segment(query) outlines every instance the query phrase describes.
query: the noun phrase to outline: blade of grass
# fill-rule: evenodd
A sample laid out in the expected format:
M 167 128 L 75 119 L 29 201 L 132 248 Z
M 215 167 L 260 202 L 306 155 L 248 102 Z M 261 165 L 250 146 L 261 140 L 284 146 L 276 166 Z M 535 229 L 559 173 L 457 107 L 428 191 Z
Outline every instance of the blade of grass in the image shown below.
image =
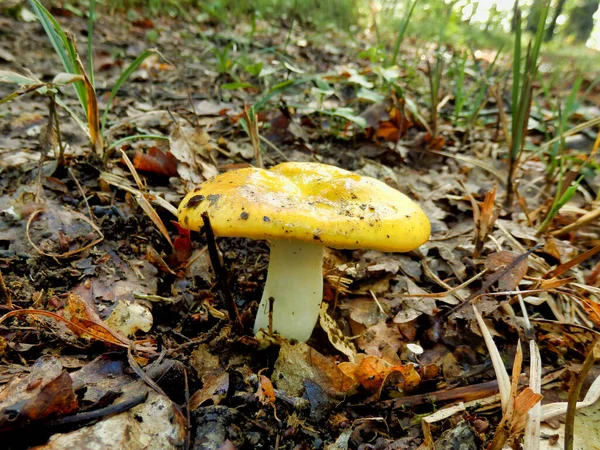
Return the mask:
M 400 47 L 402 43 L 412 15 L 415 8 L 419 0 L 414 0 L 407 12 L 395 41 L 393 53 L 391 58 L 388 62 L 388 65 L 395 65 L 398 57 Z
M 550 0 L 546 0 L 540 10 L 540 15 L 534 40 L 529 44 L 525 60 L 525 67 L 521 70 L 521 17 L 517 2 L 515 8 L 516 25 L 515 30 L 515 40 L 513 60 L 513 80 L 511 114 L 513 119 L 512 124 L 511 148 L 509 154 L 509 168 L 506 184 L 507 192 L 505 205 L 508 209 L 512 207 L 514 188 L 513 184 L 524 145 L 531 109 L 533 84 L 537 77 L 539 55 L 544 34 L 546 20 L 550 7 Z
M 104 156 L 104 148 L 102 134 L 100 131 L 100 116 L 98 106 L 97 98 L 94 87 L 85 71 L 83 64 L 78 55 L 76 60 L 78 67 L 84 78 L 84 82 L 88 101 L 87 104 L 87 116 L 89 132 L 92 146 L 97 156 L 101 158 Z
M 148 134 L 139 134 L 125 137 L 117 140 L 112 143 L 107 147 L 107 151 L 117 147 L 124 143 L 128 141 L 139 139 L 150 139 L 165 140 L 169 140 L 168 136 Z
M 512 103 L 511 107 L 512 111 L 512 119 L 513 127 L 517 122 L 517 106 L 519 103 L 519 90 L 521 83 L 521 68 L 522 24 L 521 10 L 518 5 L 518 0 L 515 4 L 515 31 L 513 57 L 513 74 L 512 97 Z
M 78 70 L 76 62 L 77 56 L 76 49 L 60 26 L 60 25 L 48 10 L 37 0 L 29 0 L 31 6 L 34 13 L 38 18 L 50 41 L 64 67 L 67 72 L 75 74 L 81 74 Z M 87 113 L 87 103 L 86 90 L 83 82 L 76 82 L 74 86 L 77 96 L 84 112 Z
M 539 450 L 540 444 L 541 403 L 537 403 L 529 412 L 524 435 L 524 450 Z M 542 366 L 540 353 L 537 345 L 534 340 L 530 340 L 530 388 L 534 393 L 541 394 L 541 388 Z
M 511 398 L 511 381 L 501 356 L 489 330 L 476 306 L 474 304 L 473 307 L 476 319 L 489 352 L 498 383 L 501 399 L 502 409 L 503 413 L 508 410 Z
M 464 89 L 464 84 L 466 63 L 468 59 L 468 53 L 464 52 L 461 57 L 460 63 L 457 67 L 458 76 L 457 76 L 454 97 L 455 97 L 454 104 L 454 123 L 458 125 L 459 118 L 466 100 L 466 97 Z
M 116 82 L 111 91 L 101 120 L 100 131 L 103 136 L 105 131 L 106 125 L 107 115 L 110 108 L 112 102 L 116 96 L 121 86 L 142 63 L 146 58 L 153 54 L 160 54 L 156 49 L 148 49 L 141 54 L 125 69 Z
M 588 354 L 578 374 L 576 383 L 572 385 L 569 393 L 567 413 L 565 421 L 565 435 L 564 450 L 573 450 L 574 448 L 575 417 L 579 395 L 580 395 L 582 385 L 588 373 L 596 361 L 600 359 L 600 341 L 597 341 Z

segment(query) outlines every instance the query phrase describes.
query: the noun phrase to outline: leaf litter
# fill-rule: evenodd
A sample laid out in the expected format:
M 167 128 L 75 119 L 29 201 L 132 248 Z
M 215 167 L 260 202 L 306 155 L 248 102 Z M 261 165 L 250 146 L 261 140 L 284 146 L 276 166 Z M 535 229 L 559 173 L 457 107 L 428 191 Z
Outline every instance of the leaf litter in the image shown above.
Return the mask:
M 536 449 L 534 442 L 551 443 L 553 433 L 566 437 L 563 415 L 569 412 L 568 390 L 600 335 L 598 236 L 598 174 L 595 168 L 543 233 L 539 228 L 552 203 L 553 185 L 544 159 L 533 155 L 520 166 L 517 207 L 503 208 L 507 167 L 505 142 L 482 120 L 468 131 L 452 122 L 451 97 L 440 103 L 438 123 L 429 123 L 427 92 L 411 82 L 404 69 L 384 68 L 356 56 L 362 49 L 333 35 L 324 46 L 310 30 L 277 28 L 258 20 L 257 26 L 274 35 L 256 35 L 251 46 L 243 42 L 243 22 L 230 29 L 211 19 L 196 25 L 171 19 L 126 21 L 124 15 L 100 16 L 94 73 L 99 107 L 103 107 L 124 63 L 143 52 L 142 30 L 160 30 L 159 54 L 152 54 L 135 70 L 124 91 L 114 98 L 105 135 L 92 128 L 97 147 L 101 136 L 110 150 L 104 164 L 95 159 L 81 128 L 62 107 L 57 110 L 62 142 L 54 135 L 52 148 L 64 147 L 65 167 L 39 151 L 39 139 L 52 123 L 43 93 L 20 95 L 4 105 L 0 125 L 7 135 L 0 146 L 0 298 L 3 314 L 0 326 L 0 430 L 11 448 L 77 448 L 93 440 L 101 448 L 160 448 L 235 449 L 284 445 L 290 448 L 450 448 L 460 442 L 468 448 L 502 448 L 508 443 Z M 240 238 L 217 241 L 222 273 L 214 273 L 204 234 L 186 232 L 172 222 L 177 204 L 186 191 L 219 172 L 258 164 L 255 146 L 260 146 L 266 167 L 285 160 L 326 162 L 377 178 L 411 196 L 424 208 L 433 226 L 430 241 L 411 254 L 386 254 L 370 250 L 327 250 L 324 274 L 326 282 L 319 326 L 308 343 L 290 343 L 275 336 L 252 336 L 251 325 L 265 281 L 268 245 Z M 37 22 L 8 17 L 9 31 L 22 37 L 22 50 L 3 45 L 0 69 L 14 73 L 27 66 L 42 80 L 74 81 L 61 77 Z M 589 372 L 577 407 L 594 409 L 599 396 L 597 369 Z M 219 286 L 226 279 L 243 330 L 237 330 Z M 253 105 L 259 132 L 258 145 L 248 129 L 248 105 Z M 77 15 L 61 15 L 58 22 L 67 27 L 87 26 Z M 74 110 L 78 102 L 63 85 L 61 101 Z M 271 39 L 289 42 L 283 53 L 268 51 Z M 568 156 L 589 170 L 591 157 Z M 0 99 L 14 93 L 4 81 L 0 86 Z M 544 142 L 532 127 L 527 143 Z M 420 52 L 412 43 L 405 48 L 407 59 Z M 37 437 L 19 434 L 34 429 Z M 125 49 L 116 56 L 115 42 Z M 587 433 L 576 431 L 576 442 Z M 202 41 L 188 38 L 200 32 Z

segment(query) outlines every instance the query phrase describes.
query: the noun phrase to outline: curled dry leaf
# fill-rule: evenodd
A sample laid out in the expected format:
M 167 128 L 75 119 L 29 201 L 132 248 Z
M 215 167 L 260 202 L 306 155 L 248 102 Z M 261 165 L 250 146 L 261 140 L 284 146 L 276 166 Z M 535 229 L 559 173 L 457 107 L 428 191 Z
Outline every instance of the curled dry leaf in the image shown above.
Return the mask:
M 29 374 L 18 375 L 12 378 L 0 393 L 0 431 L 5 432 L 18 429 L 19 427 L 26 426 L 34 422 L 72 413 L 78 409 L 78 401 L 73 389 L 73 384 L 70 376 L 63 368 L 59 360 L 53 357 L 42 357 L 32 366 Z
M 373 393 L 378 393 L 381 389 L 386 379 L 391 373 L 398 372 L 403 376 L 403 380 L 399 388 L 405 391 L 410 391 L 420 384 L 421 379 L 413 364 L 394 364 L 376 356 L 362 354 L 358 354 L 356 358 L 355 362 L 346 362 L 342 363 L 338 366 L 345 374 L 353 379 L 366 389 Z
M 268 403 L 272 404 L 276 401 L 276 397 L 273 385 L 271 381 L 267 376 L 263 375 L 259 372 L 258 379 L 259 377 L 259 385 L 257 393 L 257 397 L 259 401 L 264 404 Z
M 133 163 L 136 169 L 140 171 L 171 177 L 175 176 L 177 173 L 177 159 L 169 152 L 165 152 L 155 147 L 150 147 L 145 154 L 137 150 L 133 158 Z
M 499 211 L 494 209 L 494 203 L 498 187 L 494 186 L 493 190 L 486 193 L 485 198 L 483 203 L 478 203 L 470 196 L 473 208 L 473 213 L 475 224 L 475 249 L 473 253 L 473 258 L 478 258 L 489 233 L 492 231 L 494 224 L 498 217 Z

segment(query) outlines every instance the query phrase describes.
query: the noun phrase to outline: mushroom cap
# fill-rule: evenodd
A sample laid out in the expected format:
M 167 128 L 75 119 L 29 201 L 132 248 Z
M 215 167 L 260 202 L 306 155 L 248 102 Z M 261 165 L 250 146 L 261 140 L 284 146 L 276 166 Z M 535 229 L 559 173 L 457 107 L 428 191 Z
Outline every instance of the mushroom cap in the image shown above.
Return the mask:
M 367 248 L 390 252 L 410 251 L 424 243 L 430 236 L 430 223 L 422 209 L 405 195 L 382 182 L 370 177 L 359 175 L 327 164 L 300 162 L 287 162 L 275 166 L 268 170 L 256 168 L 245 168 L 220 174 L 203 183 L 184 198 L 178 209 L 179 222 L 183 227 L 198 231 L 203 225 L 201 214 L 207 211 L 215 236 L 246 237 L 256 239 L 295 239 L 345 249 Z

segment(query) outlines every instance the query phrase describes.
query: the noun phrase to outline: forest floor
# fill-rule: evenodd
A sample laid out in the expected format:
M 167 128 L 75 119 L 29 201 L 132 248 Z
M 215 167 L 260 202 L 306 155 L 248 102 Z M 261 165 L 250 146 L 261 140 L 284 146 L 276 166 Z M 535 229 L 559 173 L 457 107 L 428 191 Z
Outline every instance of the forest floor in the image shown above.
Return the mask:
M 241 21 L 231 27 L 207 17 L 200 21 L 152 18 L 134 12 L 98 15 L 93 35 L 94 78 L 101 111 L 124 67 L 149 48 L 158 49 L 135 70 L 112 101 L 103 138 L 110 151 L 104 163 L 93 152 L 85 132 L 61 106 L 54 111 L 48 96 L 34 92 L 0 105 L 0 271 L 5 287 L 0 282 L 0 430 L 5 448 L 64 448 L 323 449 L 501 448 L 540 441 L 543 448 L 562 448 L 569 391 L 581 386 L 581 400 L 591 404 L 600 396 L 599 367 L 579 376 L 600 335 L 600 177 L 596 127 L 583 127 L 567 137 L 562 162 L 553 168 L 548 141 L 557 135 L 558 99 L 566 99 L 575 78 L 568 74 L 535 97 L 525 148 L 515 177 L 516 195 L 507 206 L 508 151 L 501 116 L 510 114 L 505 74 L 510 73 L 510 58 L 502 56 L 490 70 L 494 55 L 482 49 L 462 67 L 456 52 L 409 40 L 404 41 L 397 66 L 384 67 L 381 53 L 363 33 L 315 32 L 308 24 Z M 246 105 L 256 114 L 265 168 L 286 161 L 319 161 L 376 178 L 405 193 L 422 207 L 432 223 L 431 239 L 417 250 L 403 254 L 364 250 L 327 250 L 323 269 L 325 309 L 308 343 L 253 337 L 252 326 L 266 277 L 269 243 L 241 238 L 217 238 L 223 270 L 241 319 L 241 330 L 228 319 L 232 310 L 213 273 L 205 234 L 178 228 L 173 212 L 187 191 L 215 174 L 257 164 L 244 113 Z M 14 71 L 48 83 L 64 70 L 38 21 L 0 14 L 0 71 Z M 576 416 L 575 449 L 600 448 L 600 411 L 594 406 L 580 410 Z M 582 80 L 589 93 L 569 119 L 569 128 L 600 116 L 600 90 L 588 77 Z M 76 37 L 80 53 L 86 54 L 87 19 L 54 7 L 57 22 Z M 577 181 L 577 189 L 544 230 L 540 229 L 562 187 Z M 437 58 L 444 60 L 435 119 L 431 117 L 430 76 Z M 72 86 L 62 86 L 56 96 L 81 116 Z M 1 83 L 0 99 L 17 90 L 14 84 Z M 459 74 L 464 72 L 462 106 L 456 92 Z M 556 78 L 551 67 L 541 65 L 543 75 Z M 64 162 L 55 156 L 64 145 Z M 147 138 L 120 140 L 140 133 Z

